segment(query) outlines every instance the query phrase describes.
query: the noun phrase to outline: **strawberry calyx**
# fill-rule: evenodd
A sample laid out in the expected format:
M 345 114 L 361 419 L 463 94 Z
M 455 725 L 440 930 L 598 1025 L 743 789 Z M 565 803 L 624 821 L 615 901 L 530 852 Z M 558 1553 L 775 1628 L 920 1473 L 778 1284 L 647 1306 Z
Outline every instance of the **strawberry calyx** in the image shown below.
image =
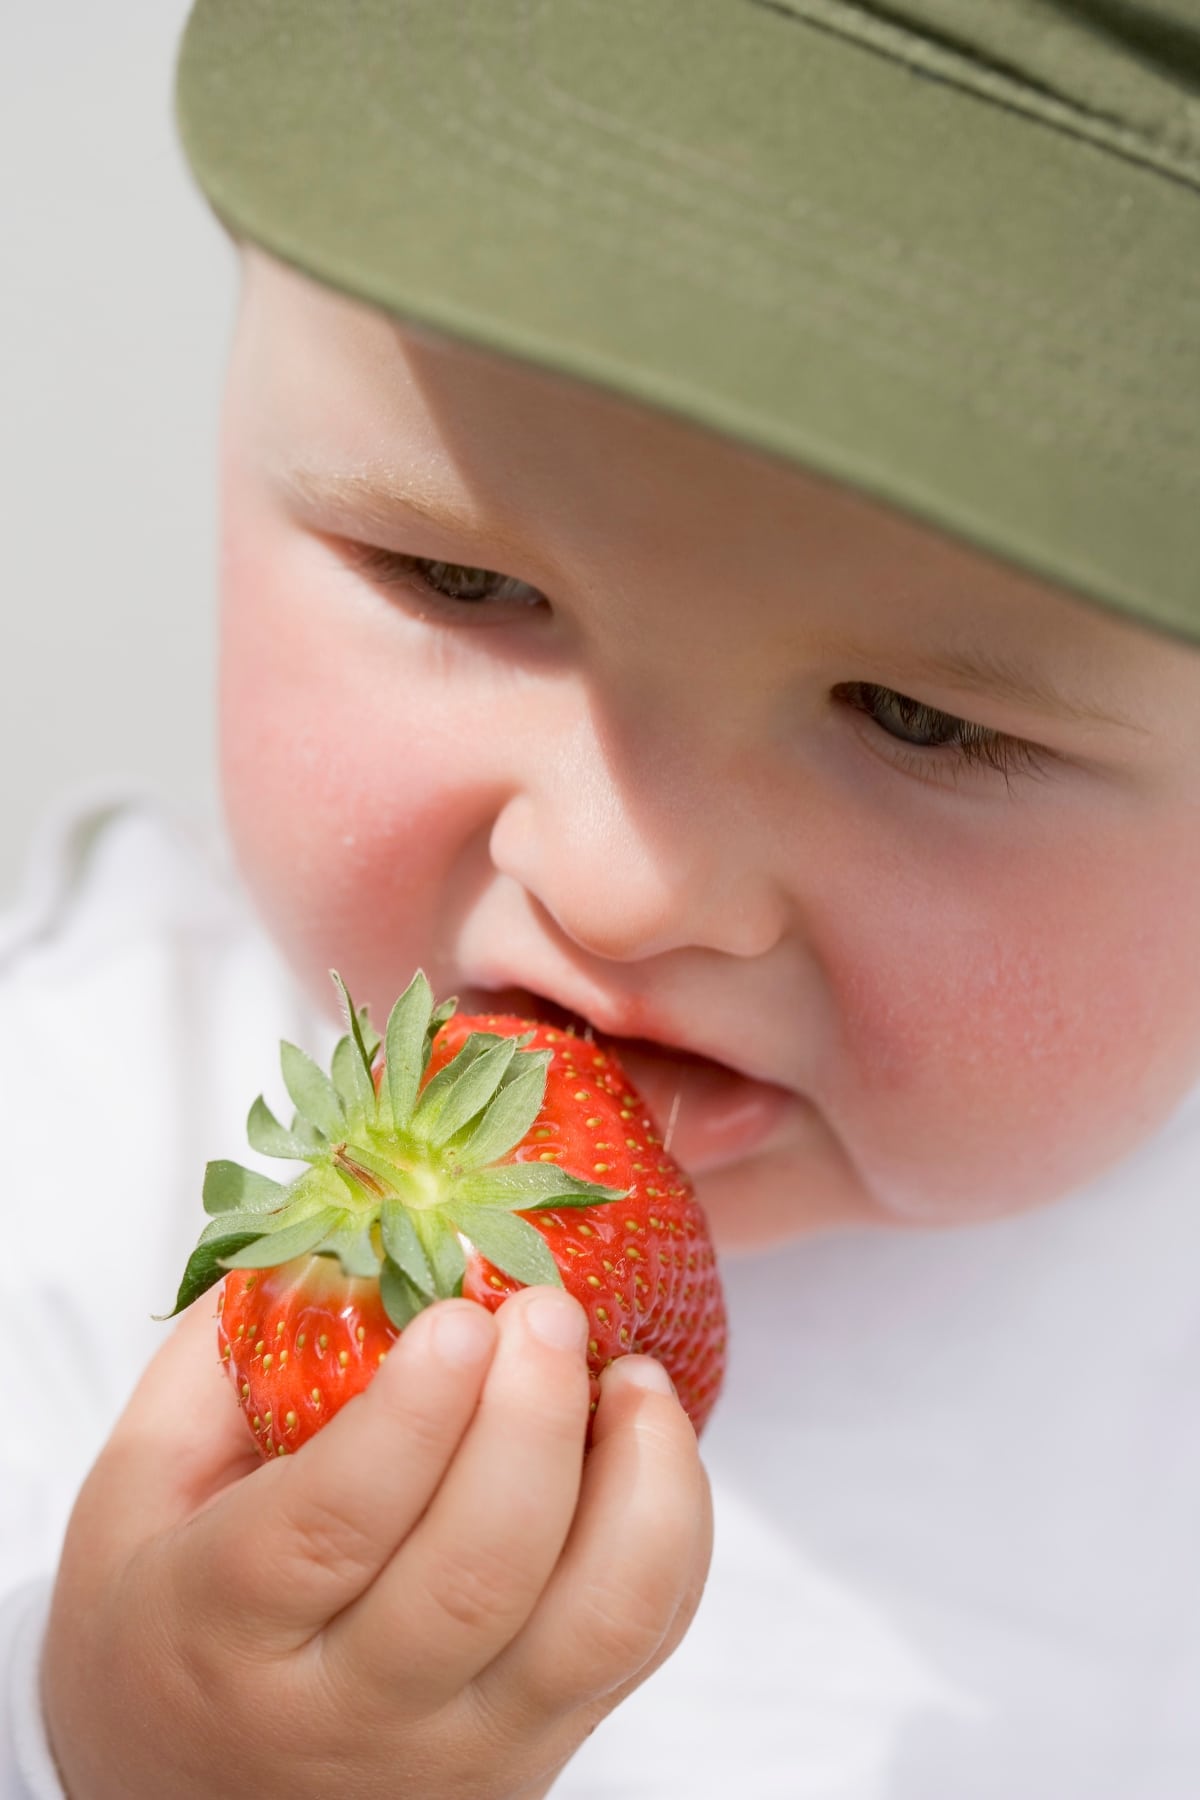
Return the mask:
M 523 1284 L 564 1284 L 543 1235 L 519 1213 L 554 1207 L 587 1207 L 626 1198 L 629 1190 L 604 1187 L 547 1162 L 507 1161 L 536 1123 L 544 1101 L 551 1051 L 526 1049 L 534 1033 L 507 1036 L 471 1031 L 455 1056 L 426 1081 L 435 1036 L 457 1009 L 457 998 L 436 1005 L 427 977 L 420 970 L 391 1011 L 382 1040 L 332 971 L 350 1027 L 334 1048 L 329 1075 L 293 1044 L 281 1044 L 281 1073 L 296 1112 L 286 1128 L 259 1095 L 246 1120 L 249 1143 L 259 1153 L 308 1165 L 286 1186 L 232 1161 L 207 1164 L 202 1201 L 210 1216 L 183 1274 L 171 1318 L 233 1269 L 267 1269 L 306 1255 L 335 1258 L 348 1278 L 376 1277 L 387 1316 L 399 1330 L 434 1300 L 460 1294 L 471 1249 Z

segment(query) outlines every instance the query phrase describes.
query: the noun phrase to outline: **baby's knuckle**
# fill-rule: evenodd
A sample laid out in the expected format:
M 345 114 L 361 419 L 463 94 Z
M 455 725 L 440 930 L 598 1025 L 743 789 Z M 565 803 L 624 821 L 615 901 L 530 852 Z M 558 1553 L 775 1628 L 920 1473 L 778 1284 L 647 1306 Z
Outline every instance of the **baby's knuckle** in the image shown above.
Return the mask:
M 457 1629 L 473 1633 L 487 1629 L 509 1614 L 512 1597 L 512 1574 L 509 1564 L 500 1557 L 475 1551 L 441 1563 L 430 1582 L 431 1596 L 438 1611 Z
M 698 1443 L 694 1430 L 686 1416 L 679 1407 L 658 1406 L 653 1409 L 648 1408 L 638 1417 L 637 1426 L 639 1441 L 644 1451 L 652 1455 L 676 1482 L 694 1481 L 699 1463 Z
M 336 1719 L 339 1732 L 368 1734 L 377 1728 L 381 1700 L 394 1702 L 395 1692 L 390 1674 L 380 1668 L 371 1670 L 366 1680 L 362 1669 L 332 1647 L 327 1631 L 320 1631 L 290 1651 L 283 1664 L 287 1683 L 285 1694 L 294 1711 L 289 1722 L 283 1705 L 278 1703 L 275 1716 L 290 1729 L 293 1741 L 299 1743 L 312 1733 L 313 1724 Z M 339 1793 L 337 1785 L 314 1791 Z
M 227 1610 L 226 1597 L 232 1595 L 249 1611 L 264 1579 L 261 1561 L 248 1537 L 228 1533 L 216 1538 L 198 1533 L 193 1541 L 193 1527 L 199 1521 L 187 1521 L 170 1544 L 171 1579 L 183 1604 L 204 1616 L 214 1609 L 224 1617 Z
M 556 1449 L 578 1455 L 582 1450 L 586 1432 L 588 1393 L 585 1380 L 577 1380 L 570 1371 L 566 1379 L 550 1384 L 539 1397 L 542 1401 L 535 1414 L 536 1429 L 540 1439 Z
M 494 1800 L 501 1794 L 536 1800 L 548 1794 L 555 1772 L 561 1769 L 588 1730 L 538 1705 L 529 1694 L 517 1694 L 506 1686 L 499 1699 L 487 1683 L 476 1680 L 465 1687 L 443 1717 L 443 1741 L 456 1762 L 455 1800 Z
M 150 1615 L 143 1611 L 138 1621 L 138 1634 L 144 1649 L 144 1666 L 153 1672 L 154 1705 L 163 1718 L 172 1719 L 174 1728 L 187 1734 L 215 1712 L 221 1716 L 228 1743 L 232 1744 L 238 1731 L 241 1712 L 252 1692 L 252 1654 L 237 1614 L 212 1611 L 189 1617 L 170 1591 L 158 1594 Z M 181 1617 L 189 1621 L 182 1628 Z
M 526 1442 L 582 1445 L 586 1427 L 588 1392 L 585 1367 L 564 1367 L 564 1359 L 552 1362 L 532 1361 L 518 1368 L 514 1377 L 497 1387 L 489 1397 L 497 1417 L 502 1418 L 508 1438 L 518 1455 Z
M 700 1596 L 697 1592 L 694 1597 L 689 1596 L 676 1612 L 661 1643 L 643 1667 L 647 1675 L 671 1657 L 682 1642 L 690 1627 L 699 1603 Z
M 335 1505 L 323 1499 L 306 1496 L 302 1504 L 287 1512 L 282 1519 L 277 1541 L 280 1561 L 273 1572 L 273 1580 L 310 1579 L 314 1567 L 319 1569 L 323 1578 L 337 1587 L 343 1587 L 373 1571 L 379 1560 L 379 1547 L 371 1533 Z
M 487 1746 L 488 1758 L 494 1772 L 499 1762 L 512 1754 L 518 1754 L 527 1748 L 535 1733 L 532 1709 L 515 1704 L 511 1693 L 507 1693 L 501 1702 L 484 1682 L 474 1680 L 464 1690 L 460 1700 L 468 1710 L 469 1735 L 472 1741 Z
M 604 1585 L 591 1583 L 581 1600 L 579 1642 L 586 1647 L 589 1659 L 605 1670 L 623 1672 L 638 1669 L 658 1651 L 669 1629 L 674 1609 L 661 1589 L 605 1581 Z
M 367 1394 L 384 1416 L 380 1422 L 383 1447 L 411 1462 L 445 1457 L 448 1421 L 444 1409 L 436 1405 L 434 1397 L 416 1384 L 390 1384 L 385 1388 L 379 1382 Z

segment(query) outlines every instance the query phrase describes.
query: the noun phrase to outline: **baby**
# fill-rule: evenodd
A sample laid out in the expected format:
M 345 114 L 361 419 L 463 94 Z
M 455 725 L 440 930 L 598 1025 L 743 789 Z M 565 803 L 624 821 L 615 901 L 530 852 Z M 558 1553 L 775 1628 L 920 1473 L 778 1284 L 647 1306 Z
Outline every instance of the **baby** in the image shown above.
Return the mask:
M 1136 1162 L 1200 1079 L 1200 589 L 1183 579 L 1197 545 L 1195 419 L 1122 339 L 1107 400 L 1028 337 L 1016 348 L 983 294 L 1022 254 L 1045 321 L 1069 303 L 1151 337 L 1181 330 L 1179 388 L 1195 396 L 1197 324 L 1171 291 L 1147 318 L 1117 291 L 1186 203 L 1195 241 L 1195 194 L 1179 173 L 1054 113 L 1010 6 L 939 8 L 912 5 L 912 19 L 816 2 L 598 7 L 257 5 L 201 0 L 183 60 L 183 126 L 199 175 L 237 239 L 243 285 L 222 440 L 221 734 L 226 818 L 244 880 L 291 969 L 322 1005 L 334 965 L 378 1021 L 420 965 L 440 997 L 562 1016 L 610 1035 L 697 1187 L 719 1249 L 746 1285 L 803 1239 L 875 1229 L 975 1225 L 1039 1211 Z M 71 1800 L 350 1796 L 522 1800 L 568 1791 L 575 1753 L 684 1643 L 713 1555 L 712 1495 L 693 1432 L 656 1363 L 633 1355 L 608 1369 L 587 1462 L 583 1312 L 567 1296 L 531 1288 L 491 1316 L 458 1299 L 420 1314 L 371 1388 L 298 1457 L 263 1467 L 213 1369 L 212 1301 L 198 1302 L 150 1366 L 77 1500 L 40 1663 L 47 1740 Z M 869 235 L 825 261 L 830 218 L 852 199 L 842 162 L 820 166 L 812 109 L 837 77 L 829 142 L 864 158 L 881 116 L 895 132 L 893 178 L 931 218 L 907 265 L 876 238 L 878 337 L 866 307 Z M 674 231 L 670 179 L 720 164 L 734 197 L 765 144 L 826 193 L 759 236 L 713 205 L 729 258 L 689 286 L 705 245 Z M 937 1800 L 1017 1792 L 935 1769 L 920 1789 L 892 1785 L 884 1762 L 836 1768 L 742 1742 L 745 1794 Z M 604 206 L 552 265 L 560 207 L 548 122 L 577 135 L 579 177 L 605 193 L 621 152 L 645 158 L 637 206 L 663 209 L 663 257 Z M 1021 1800 L 1177 1800 L 1200 1785 L 1200 1731 L 1154 1776 L 1148 1754 L 1107 1788 L 1075 1762 L 1031 1762 Z M 1044 230 L 1073 228 L 1074 178 L 1109 220 L 1113 286 L 1098 296 Z M 815 271 L 803 372 L 782 363 L 768 280 L 786 277 L 809 232 Z M 940 256 L 948 284 L 931 299 L 953 381 L 883 356 Z M 458 139 L 486 130 L 513 209 L 481 246 L 487 202 L 463 183 Z M 1104 406 L 1163 410 L 1162 466 L 1113 460 Z M 625 1769 L 582 1795 L 718 1793 L 681 1741 L 675 1771 Z M 399 230 L 379 144 L 419 102 L 406 144 L 416 222 Z M 1090 70 L 1077 9 L 1044 1 L 1049 31 Z M 1095 67 L 1136 62 L 1096 25 Z M 1179 1622 L 1179 1668 L 1200 1656 L 1191 1615 Z M 961 246 L 978 259 L 942 312 Z M 606 294 L 590 292 L 588 253 L 609 263 Z M 924 175 L 961 219 L 913 196 Z M 952 166 L 920 162 L 937 125 Z M 988 37 L 1011 11 L 1010 58 Z M 797 1708 L 818 1670 L 789 1673 Z M 738 295 L 743 343 L 722 347 Z

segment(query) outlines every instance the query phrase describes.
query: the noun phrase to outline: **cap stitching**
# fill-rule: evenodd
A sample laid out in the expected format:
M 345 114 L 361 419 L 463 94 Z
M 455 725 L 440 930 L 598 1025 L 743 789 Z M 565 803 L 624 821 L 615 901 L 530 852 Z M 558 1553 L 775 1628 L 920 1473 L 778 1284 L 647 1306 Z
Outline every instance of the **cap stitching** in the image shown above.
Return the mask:
M 947 272 L 960 288 L 1020 309 L 1026 318 L 1062 323 L 1065 310 L 1035 294 L 994 278 L 981 282 L 958 262 L 877 229 L 868 235 L 850 221 L 850 230 L 868 245 L 874 260 L 881 250 L 899 270 L 901 286 L 912 286 L 908 272 L 922 260 L 932 272 Z M 678 189 L 673 176 L 576 143 L 570 147 L 576 166 L 593 171 L 616 172 L 634 190 L 656 190 L 673 199 L 678 211 L 701 219 L 701 230 L 711 231 L 714 212 L 711 181 L 719 178 L 720 165 L 704 158 L 712 174 L 702 194 L 697 188 Z M 762 238 L 792 244 L 791 236 L 778 225 L 775 216 L 781 206 L 794 218 L 828 228 L 839 246 L 845 242 L 848 223 L 842 214 L 807 198 L 798 204 L 794 195 L 781 194 L 769 213 L 747 220 L 747 202 L 762 198 L 764 189 L 729 180 L 731 215 L 742 232 L 749 222 Z M 583 104 L 549 81 L 540 89 L 569 114 L 594 127 L 642 144 L 659 155 L 678 146 L 623 119 Z M 466 60 L 482 79 L 482 91 L 501 104 L 492 108 L 491 117 L 503 120 L 506 131 L 523 133 L 532 145 L 537 141 L 537 125 L 526 116 L 513 111 L 487 76 L 476 54 L 474 34 L 469 38 L 463 29 L 462 40 Z M 566 186 L 541 161 L 529 164 L 526 172 L 543 187 Z M 917 291 L 937 305 L 954 311 L 954 297 L 944 294 L 940 286 L 923 286 Z M 524 35 L 530 37 L 529 10 L 532 3 L 547 11 L 546 0 L 521 0 Z M 1200 321 L 1200 296 L 1183 295 L 1184 307 Z M 547 148 L 561 158 L 561 143 L 549 132 L 542 134 Z M 516 164 L 514 156 L 489 142 L 489 150 Z M 834 267 L 850 267 L 845 258 L 830 257 Z M 1025 334 L 1014 327 L 1012 341 L 1019 341 Z M 676 159 L 684 165 L 692 158 L 685 155 Z M 1118 346 L 1125 340 L 1119 337 L 1111 341 Z
M 970 50 L 930 28 L 918 30 L 881 3 L 874 10 L 846 5 L 843 0 L 747 0 L 752 4 L 791 20 L 861 44 L 892 61 L 1042 120 L 1055 128 L 1113 150 L 1117 154 L 1148 164 L 1192 186 L 1200 186 L 1200 164 L 1194 139 L 1183 127 L 1166 126 L 1157 130 L 1120 119 L 1091 96 L 1076 97 L 1025 72 Z
M 746 202 L 758 202 L 762 217 L 750 220 L 762 236 L 790 242 L 790 236 L 774 222 L 781 205 L 793 219 L 828 227 L 839 241 L 844 241 L 847 222 L 842 214 L 808 197 L 799 202 L 794 194 L 780 192 L 777 200 L 765 200 L 763 187 L 735 180 L 727 165 L 707 156 L 696 157 L 690 150 L 629 120 L 585 104 L 552 82 L 543 82 L 541 89 L 571 117 L 660 155 L 684 150 L 674 158 L 684 168 L 693 163 L 705 169 L 707 181 L 723 182 L 730 192 L 730 212 L 741 230 L 747 223 Z M 903 269 L 920 260 L 933 272 L 946 271 L 958 280 L 961 289 L 1019 306 L 1027 317 L 1060 321 L 1063 310 L 1037 295 L 994 278 L 981 282 L 959 263 L 939 253 L 927 251 L 878 228 L 868 234 L 851 222 L 851 228 L 874 256 L 881 252 Z M 706 220 L 712 218 L 711 189 L 704 190 L 701 204 L 696 204 L 699 191 L 694 185 L 672 192 L 676 182 L 668 172 L 649 171 L 642 163 L 588 150 L 573 145 L 578 165 L 592 170 L 611 169 L 642 190 L 653 188 L 674 199 L 678 207 Z M 510 124 L 533 141 L 536 131 L 532 120 L 501 107 L 498 112 Z M 530 5 L 537 4 L 543 15 L 548 9 L 547 0 L 521 0 L 525 34 L 528 39 Z M 469 41 L 464 30 L 462 41 L 474 68 L 484 68 L 475 55 L 475 33 Z M 1200 296 L 1183 298 L 1200 325 Z M 541 167 L 530 170 L 536 179 L 544 179 Z M 494 81 L 485 90 L 497 98 Z

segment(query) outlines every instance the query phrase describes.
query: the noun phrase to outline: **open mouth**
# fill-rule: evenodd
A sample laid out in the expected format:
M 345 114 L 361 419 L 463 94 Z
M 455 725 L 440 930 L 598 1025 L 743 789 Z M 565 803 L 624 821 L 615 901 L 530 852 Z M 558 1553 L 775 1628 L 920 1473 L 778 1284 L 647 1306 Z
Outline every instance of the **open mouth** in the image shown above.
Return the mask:
M 508 987 L 497 990 L 463 988 L 460 992 L 460 1005 L 463 1010 L 513 1016 L 540 1021 L 584 1038 L 591 1038 L 598 1034 L 586 1018 L 545 997 L 519 987 Z
M 468 1012 L 504 1014 L 541 1021 L 611 1051 L 643 1099 L 666 1148 L 691 1175 L 700 1175 L 740 1160 L 762 1148 L 799 1101 L 782 1087 L 752 1079 L 726 1064 L 694 1052 L 634 1036 L 619 1036 L 599 1030 L 586 1017 L 529 990 L 510 987 L 496 990 L 461 989 L 460 1006 Z

